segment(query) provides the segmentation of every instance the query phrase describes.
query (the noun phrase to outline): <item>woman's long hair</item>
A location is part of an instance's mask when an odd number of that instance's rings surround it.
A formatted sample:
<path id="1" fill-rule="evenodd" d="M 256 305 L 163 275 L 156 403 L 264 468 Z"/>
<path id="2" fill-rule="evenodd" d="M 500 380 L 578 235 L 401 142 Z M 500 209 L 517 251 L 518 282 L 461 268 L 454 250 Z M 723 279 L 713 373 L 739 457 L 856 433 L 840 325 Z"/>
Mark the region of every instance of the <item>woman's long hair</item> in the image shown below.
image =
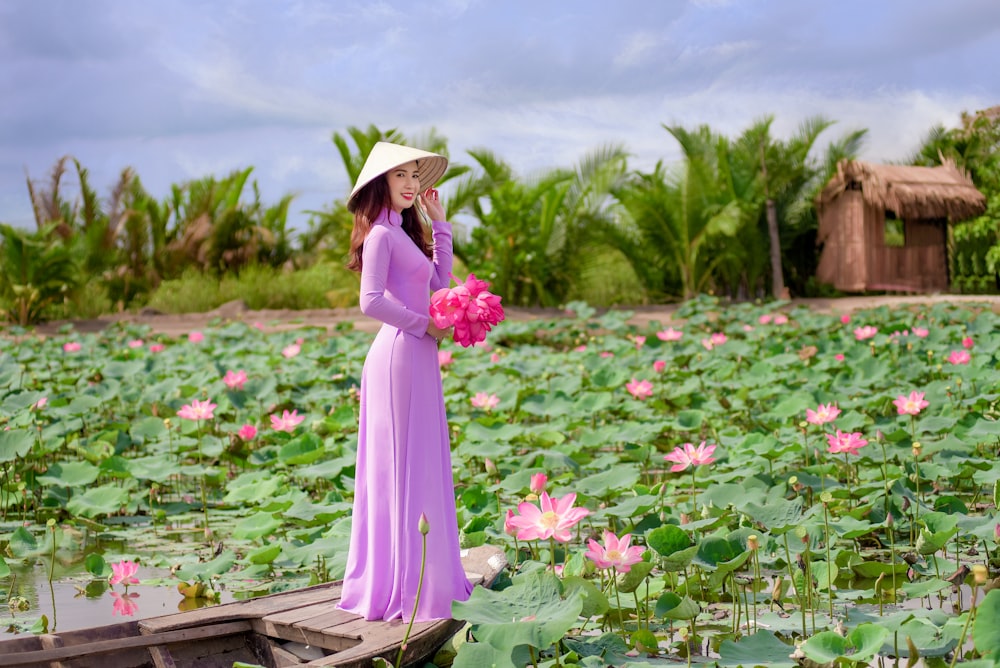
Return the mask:
<path id="1" fill-rule="evenodd" d="M 348 208 L 354 215 L 354 225 L 352 230 L 347 268 L 361 272 L 362 266 L 363 244 L 372 226 L 372 221 L 376 220 L 382 210 L 391 206 L 391 198 L 385 174 L 382 174 L 363 187 L 350 202 Z M 402 228 L 426 257 L 432 257 L 432 250 L 419 216 L 414 205 L 402 210 Z"/>

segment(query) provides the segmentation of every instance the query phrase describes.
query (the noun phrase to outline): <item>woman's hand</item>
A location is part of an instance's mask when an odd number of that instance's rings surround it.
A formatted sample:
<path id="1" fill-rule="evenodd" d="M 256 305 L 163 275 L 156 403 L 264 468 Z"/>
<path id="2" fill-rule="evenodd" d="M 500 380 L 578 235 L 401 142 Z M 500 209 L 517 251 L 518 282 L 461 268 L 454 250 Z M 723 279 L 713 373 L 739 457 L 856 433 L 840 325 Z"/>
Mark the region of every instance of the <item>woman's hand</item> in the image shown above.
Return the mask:
<path id="1" fill-rule="evenodd" d="M 417 200 L 417 205 L 424 214 L 433 221 L 446 221 L 444 206 L 440 202 L 438 190 L 430 188 L 421 193 Z"/>
<path id="2" fill-rule="evenodd" d="M 449 327 L 444 329 L 437 327 L 432 319 L 429 319 L 427 329 L 427 333 L 435 338 L 439 342 L 446 338 L 450 337 L 452 334 L 453 327 Z"/>

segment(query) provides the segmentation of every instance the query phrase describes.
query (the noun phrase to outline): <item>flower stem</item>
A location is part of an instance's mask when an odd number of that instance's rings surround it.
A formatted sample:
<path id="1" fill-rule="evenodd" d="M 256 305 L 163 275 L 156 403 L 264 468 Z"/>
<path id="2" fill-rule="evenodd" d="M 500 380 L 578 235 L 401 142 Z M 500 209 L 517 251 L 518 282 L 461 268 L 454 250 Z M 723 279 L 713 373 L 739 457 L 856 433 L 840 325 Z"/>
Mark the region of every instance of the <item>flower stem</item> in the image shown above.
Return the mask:
<path id="1" fill-rule="evenodd" d="M 416 616 L 421 594 L 425 571 L 426 559 L 426 545 L 427 541 L 426 534 L 422 532 L 422 545 L 421 562 L 416 595 L 414 601 L 413 609 L 409 623 L 401 644 L 395 665 L 398 668 L 402 665 L 402 661 L 403 653 L 406 648 L 408 639 Z"/>

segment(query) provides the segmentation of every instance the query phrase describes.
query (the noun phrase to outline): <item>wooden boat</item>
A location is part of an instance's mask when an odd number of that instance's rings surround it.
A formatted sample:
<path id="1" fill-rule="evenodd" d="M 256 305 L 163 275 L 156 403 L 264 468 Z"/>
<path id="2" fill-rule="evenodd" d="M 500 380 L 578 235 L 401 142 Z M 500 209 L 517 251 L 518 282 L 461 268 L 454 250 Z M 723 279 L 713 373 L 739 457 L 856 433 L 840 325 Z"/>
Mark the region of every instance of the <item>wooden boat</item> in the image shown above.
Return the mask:
<path id="1" fill-rule="evenodd" d="M 379 655 L 394 664 L 408 625 L 399 620 L 369 622 L 358 616 L 334 608 L 342 590 L 340 581 L 221 605 L 147 619 L 54 634 L 37 635 L 0 641 L 0 667 L 38 668 L 231 668 L 236 661 L 275 668 L 304 667 L 366 668 Z M 464 623 L 453 619 L 413 623 L 403 656 L 403 665 L 423 665 Z M 488 587 L 507 564 L 502 550 L 490 545 L 463 551 L 462 562 L 470 581 Z"/>

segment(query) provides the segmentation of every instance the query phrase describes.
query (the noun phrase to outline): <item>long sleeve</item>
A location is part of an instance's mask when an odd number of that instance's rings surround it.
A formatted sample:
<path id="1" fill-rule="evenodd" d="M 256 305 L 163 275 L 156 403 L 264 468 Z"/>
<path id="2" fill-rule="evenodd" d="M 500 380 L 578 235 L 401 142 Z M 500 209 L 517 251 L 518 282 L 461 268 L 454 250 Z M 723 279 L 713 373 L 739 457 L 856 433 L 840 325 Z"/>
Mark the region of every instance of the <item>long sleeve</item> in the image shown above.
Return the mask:
<path id="1" fill-rule="evenodd" d="M 420 314 L 408 309 L 401 303 L 386 296 L 386 284 L 392 249 L 392 240 L 384 228 L 375 227 L 371 230 L 363 245 L 362 267 L 359 299 L 361 311 L 367 315 L 415 336 L 420 337 L 426 334 L 429 321 L 429 314 Z M 451 245 L 449 229 L 448 255 L 450 268 Z"/>
<path id="2" fill-rule="evenodd" d="M 431 277 L 430 286 L 432 291 L 450 286 L 453 263 L 453 237 L 451 224 L 444 221 L 432 221 L 433 239 L 433 258 L 434 271 Z"/>

